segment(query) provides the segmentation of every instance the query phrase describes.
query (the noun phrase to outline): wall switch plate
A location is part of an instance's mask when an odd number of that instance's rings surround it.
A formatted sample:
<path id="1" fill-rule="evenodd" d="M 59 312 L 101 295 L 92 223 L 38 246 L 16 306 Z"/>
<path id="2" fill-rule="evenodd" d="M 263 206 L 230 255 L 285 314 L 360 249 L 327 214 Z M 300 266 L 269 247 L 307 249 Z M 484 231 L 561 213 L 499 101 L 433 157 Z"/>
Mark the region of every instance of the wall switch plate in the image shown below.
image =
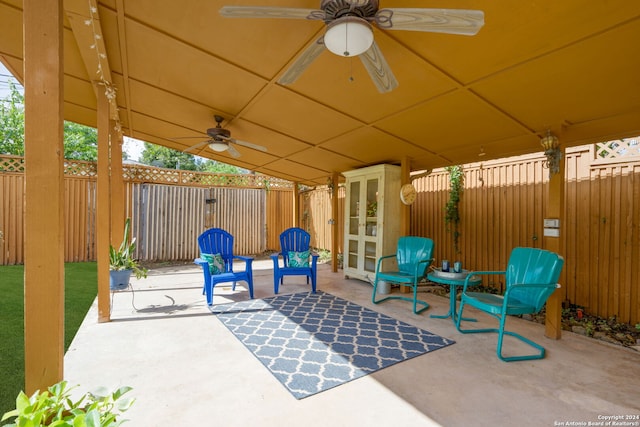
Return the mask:
<path id="1" fill-rule="evenodd" d="M 560 237 L 560 230 L 557 228 L 544 228 L 544 236 L 547 237 Z"/>
<path id="2" fill-rule="evenodd" d="M 544 221 L 544 227 L 553 228 L 559 228 L 560 226 L 560 221 L 559 219 L 555 219 L 545 218 Z"/>

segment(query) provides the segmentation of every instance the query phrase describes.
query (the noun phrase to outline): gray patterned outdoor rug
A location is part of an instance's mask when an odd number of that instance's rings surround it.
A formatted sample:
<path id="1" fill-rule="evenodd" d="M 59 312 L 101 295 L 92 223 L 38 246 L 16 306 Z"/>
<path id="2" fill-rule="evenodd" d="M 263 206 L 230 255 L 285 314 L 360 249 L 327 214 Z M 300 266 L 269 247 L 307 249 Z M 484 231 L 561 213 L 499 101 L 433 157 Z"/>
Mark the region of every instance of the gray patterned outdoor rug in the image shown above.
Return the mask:
<path id="1" fill-rule="evenodd" d="M 317 294 L 299 293 L 213 306 L 211 310 L 224 324 L 272 373 L 298 400 L 347 382 L 408 359 L 451 345 L 455 342 L 324 292 L 318 290 Z"/>

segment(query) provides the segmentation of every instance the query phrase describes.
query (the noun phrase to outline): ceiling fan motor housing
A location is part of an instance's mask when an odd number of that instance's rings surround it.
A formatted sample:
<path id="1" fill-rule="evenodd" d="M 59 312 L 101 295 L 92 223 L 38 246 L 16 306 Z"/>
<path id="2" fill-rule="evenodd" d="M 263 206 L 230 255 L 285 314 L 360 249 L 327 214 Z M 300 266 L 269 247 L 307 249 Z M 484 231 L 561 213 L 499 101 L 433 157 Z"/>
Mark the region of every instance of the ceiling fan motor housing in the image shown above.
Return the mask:
<path id="1" fill-rule="evenodd" d="M 364 18 L 373 18 L 378 10 L 378 0 L 323 0 L 320 7 L 325 13 L 325 21 L 331 21 L 344 16 L 354 16 Z"/>
<path id="2" fill-rule="evenodd" d="M 230 138 L 230 131 L 226 129 L 218 127 L 213 127 L 215 128 L 211 128 L 207 129 L 207 133 L 210 137 L 214 139 L 219 136 L 221 136 L 225 138 Z"/>

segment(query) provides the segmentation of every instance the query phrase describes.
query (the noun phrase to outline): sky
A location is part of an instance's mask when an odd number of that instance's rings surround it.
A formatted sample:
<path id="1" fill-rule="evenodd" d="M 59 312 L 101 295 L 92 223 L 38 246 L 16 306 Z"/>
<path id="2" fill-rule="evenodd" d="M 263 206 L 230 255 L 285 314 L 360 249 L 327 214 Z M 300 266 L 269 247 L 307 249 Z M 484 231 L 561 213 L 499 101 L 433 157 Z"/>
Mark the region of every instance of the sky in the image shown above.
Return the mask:
<path id="1" fill-rule="evenodd" d="M 6 69 L 4 65 L 0 61 L 0 99 L 4 99 L 9 93 L 9 86 L 8 82 L 10 78 L 13 78 L 12 74 Z"/>
<path id="2" fill-rule="evenodd" d="M 124 139 L 123 150 L 129 155 L 129 159 L 134 160 L 139 160 L 142 152 L 144 149 L 144 143 L 141 141 L 126 137 Z M 9 94 L 9 80 L 12 79 L 17 83 L 19 89 L 22 90 L 22 86 L 20 84 L 0 61 L 0 99 L 6 98 Z"/>

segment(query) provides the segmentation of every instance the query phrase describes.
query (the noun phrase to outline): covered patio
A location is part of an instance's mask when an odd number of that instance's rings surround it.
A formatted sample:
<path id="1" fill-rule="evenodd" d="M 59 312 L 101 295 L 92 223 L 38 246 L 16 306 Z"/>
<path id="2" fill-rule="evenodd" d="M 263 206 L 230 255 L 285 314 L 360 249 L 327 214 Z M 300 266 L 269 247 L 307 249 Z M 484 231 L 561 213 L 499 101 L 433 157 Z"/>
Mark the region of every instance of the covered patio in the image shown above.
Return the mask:
<path id="1" fill-rule="evenodd" d="M 638 355 L 568 334 L 560 341 L 544 340 L 550 353 L 545 360 L 506 366 L 495 357 L 492 337 L 458 335 L 450 322 L 411 316 L 404 306 L 388 303 L 376 309 L 458 341 L 452 347 L 407 362 L 302 401 L 292 399 L 203 306 L 198 273 L 191 282 L 166 273 L 139 284 L 151 288 L 135 295 L 156 309 L 141 313 L 125 312 L 125 295 L 116 295 L 112 312 L 108 299 L 108 243 L 121 241 L 125 207 L 121 178 L 121 142 L 126 135 L 182 151 L 193 145 L 185 137 L 205 138 L 216 114 L 235 138 L 264 146 L 268 151 L 241 148 L 241 158 L 203 148 L 195 154 L 307 185 L 338 184 L 344 171 L 383 162 L 402 166 L 402 184 L 409 183 L 411 173 L 467 162 L 542 151 L 539 140 L 550 131 L 559 138 L 561 148 L 640 134 L 639 65 L 640 3 L 622 0 L 589 2 L 571 1 L 484 2 L 468 0 L 454 6 L 484 11 L 485 25 L 477 36 L 387 31 L 374 27 L 374 37 L 400 84 L 392 92 L 380 93 L 360 63 L 324 52 L 294 84 L 282 84 L 281 77 L 326 30 L 321 21 L 227 19 L 218 13 L 225 4 L 260 5 L 257 1 L 180 1 L 71 0 L 63 2 L 0 1 L 0 59 L 25 86 L 25 160 L 28 165 L 25 189 L 25 318 L 26 390 L 31 392 L 65 378 L 86 386 L 127 384 L 135 387 L 141 398 L 130 414 L 136 425 L 194 424 L 210 417 L 229 425 L 263 424 L 286 417 L 304 423 L 347 425 L 364 423 L 469 425 L 486 418 L 493 425 L 519 420 L 521 424 L 540 425 L 569 421 L 598 421 L 597 415 L 637 413 Z M 62 125 L 64 119 L 96 127 L 99 133 L 96 231 L 99 297 L 71 350 L 63 355 L 64 255 Z M 324 267 L 318 287 L 368 307 L 370 286 L 348 280 Z M 545 218 L 563 219 L 563 163 L 560 172 L 549 179 Z M 562 290 L 550 300 L 546 336 L 559 339 Z M 278 0 L 269 6 L 318 8 L 319 1 Z M 393 7 L 447 7 L 451 4 L 407 0 Z M 543 237 L 541 247 L 563 253 L 561 238 Z M 256 283 L 258 297 L 272 294 L 267 272 Z M 168 290 L 184 311 L 162 313 Z M 402 234 L 409 234 L 409 207 L 402 206 Z M 544 335 L 539 325 L 516 322 L 539 336 Z M 101 359 L 124 348 L 129 353 L 109 361 Z M 339 1 L 345 7 L 363 2 Z"/>
<path id="2" fill-rule="evenodd" d="M 112 321 L 106 324 L 97 323 L 97 304 L 92 307 L 65 357 L 65 379 L 84 388 L 131 386 L 136 402 L 126 414 L 132 426 L 180 425 L 271 426 L 377 426 L 386 425 L 409 426 L 494 426 L 498 425 L 549 426 L 603 421 L 606 416 L 640 414 L 637 385 L 640 381 L 640 367 L 636 351 L 566 332 L 561 340 L 545 339 L 543 325 L 515 318 L 508 321 L 511 328 L 541 343 L 548 350 L 546 359 L 530 362 L 504 363 L 495 356 L 496 334 L 463 335 L 457 332 L 450 319 L 431 319 L 429 314 L 442 314 L 447 311 L 448 299 L 431 294 L 423 295 L 432 307 L 422 315 L 413 315 L 407 302 L 392 301 L 374 306 L 371 302 L 371 286 L 364 282 L 344 279 L 342 272 L 334 273 L 328 263 L 319 266 L 318 289 L 380 312 L 455 341 L 453 345 L 406 361 L 301 400 L 296 400 L 243 344 L 210 312 L 201 293 L 201 271 L 195 266 L 164 267 L 152 271 L 149 278 L 133 282 L 134 294 L 123 292 L 114 295 Z M 257 260 L 254 265 L 256 299 L 273 296 L 272 262 Z M 248 299 L 248 292 L 239 284 L 236 292 L 216 290 L 214 305 Z M 299 278 L 286 279 L 280 293 L 306 292 L 310 288 Z M 483 326 L 494 322 L 490 317 L 475 313 Z M 518 350 L 516 342 L 507 341 L 512 351 Z"/>

